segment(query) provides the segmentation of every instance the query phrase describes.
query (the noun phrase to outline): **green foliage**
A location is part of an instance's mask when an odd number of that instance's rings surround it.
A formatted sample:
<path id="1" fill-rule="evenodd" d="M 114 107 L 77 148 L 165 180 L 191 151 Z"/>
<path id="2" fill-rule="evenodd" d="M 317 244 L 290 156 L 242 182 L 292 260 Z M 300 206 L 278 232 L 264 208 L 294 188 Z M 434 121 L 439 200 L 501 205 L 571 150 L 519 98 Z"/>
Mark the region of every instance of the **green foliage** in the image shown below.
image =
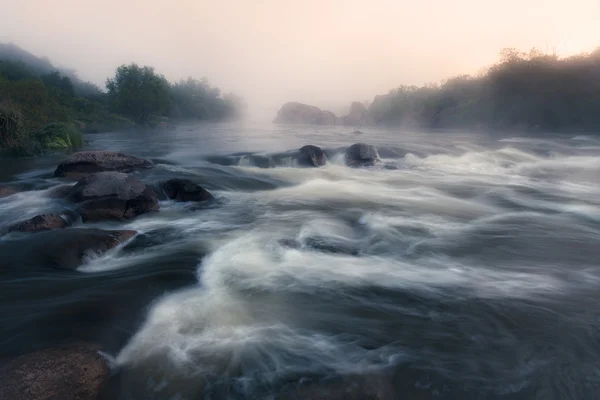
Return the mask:
<path id="1" fill-rule="evenodd" d="M 21 141 L 23 133 L 23 117 L 19 108 L 8 102 L 2 102 L 0 105 L 0 148 L 13 148 L 18 146 Z"/>
<path id="2" fill-rule="evenodd" d="M 34 134 L 35 141 L 39 144 L 42 150 L 73 150 L 81 148 L 83 145 L 83 135 L 80 130 L 77 129 L 74 124 L 62 123 L 52 123 L 47 125 L 41 130 Z"/>
<path id="3" fill-rule="evenodd" d="M 593 53 L 564 58 L 542 53 L 534 49 L 527 54 L 513 49 L 504 49 L 500 55 L 500 61 L 479 77 L 461 76 L 450 79 L 438 85 L 415 87 L 402 86 L 383 96 L 377 96 L 369 110 L 374 120 L 381 124 L 403 124 L 427 128 L 476 128 L 544 130 L 560 131 L 568 129 L 594 131 L 600 130 L 600 80 L 597 75 L 600 70 L 600 48 Z"/>
<path id="4" fill-rule="evenodd" d="M 243 106 L 242 100 L 234 95 L 221 96 L 219 89 L 210 86 L 205 78 L 199 81 L 191 78 L 172 85 L 161 75 L 157 74 L 152 67 L 140 67 L 136 64 L 124 65 L 118 68 L 114 77 L 107 80 L 107 94 L 93 84 L 79 80 L 73 71 L 57 70 L 46 58 L 38 58 L 12 44 L 0 44 L 0 136 L 0 153 L 6 154 L 31 155 L 47 150 L 62 150 L 78 148 L 83 144 L 82 132 L 93 133 L 131 129 L 139 125 L 146 127 L 163 127 L 169 124 L 167 117 L 218 120 L 237 117 Z"/>
<path id="5" fill-rule="evenodd" d="M 114 78 L 108 79 L 106 83 L 109 99 L 111 106 L 114 111 L 134 120 L 139 124 L 146 124 L 150 120 L 152 116 L 161 115 L 169 108 L 169 83 L 163 76 L 155 73 L 153 68 L 149 67 L 139 67 L 136 63 L 131 64 L 118 67 Z"/>

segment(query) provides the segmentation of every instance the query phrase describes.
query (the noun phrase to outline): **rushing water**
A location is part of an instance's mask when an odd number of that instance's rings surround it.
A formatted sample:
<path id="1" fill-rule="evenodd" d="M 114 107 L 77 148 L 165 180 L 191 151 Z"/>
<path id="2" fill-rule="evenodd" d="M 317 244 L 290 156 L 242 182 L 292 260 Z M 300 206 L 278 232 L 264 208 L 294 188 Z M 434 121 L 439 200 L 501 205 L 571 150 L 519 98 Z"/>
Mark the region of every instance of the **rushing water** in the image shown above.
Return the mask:
<path id="1" fill-rule="evenodd" d="M 597 399 L 600 395 L 600 140 L 591 136 L 562 135 L 524 136 L 447 133 L 411 133 L 370 129 L 360 136 L 339 128 L 254 127 L 227 125 L 185 126 L 167 133 L 89 135 L 88 149 L 116 150 L 155 159 L 158 168 L 135 173 L 148 184 L 173 177 L 191 178 L 216 195 L 218 204 L 195 211 L 183 203 L 161 202 L 161 211 L 121 223 L 92 224 L 104 228 L 135 229 L 141 233 L 125 246 L 90 261 L 73 274 L 52 270 L 25 276 L 2 276 L 0 283 L 0 356 L 77 340 L 101 342 L 116 368 L 108 399 L 323 399 L 327 398 L 418 399 Z M 51 176 L 60 156 L 19 161 L 0 160 L 0 180 L 14 182 L 30 190 L 0 200 L 0 227 L 63 206 L 41 195 L 45 189 L 65 182 Z M 376 145 L 386 165 L 354 170 L 343 165 L 341 151 L 357 141 Z M 329 164 L 321 168 L 297 168 L 287 152 L 306 144 L 316 144 L 328 150 Z"/>

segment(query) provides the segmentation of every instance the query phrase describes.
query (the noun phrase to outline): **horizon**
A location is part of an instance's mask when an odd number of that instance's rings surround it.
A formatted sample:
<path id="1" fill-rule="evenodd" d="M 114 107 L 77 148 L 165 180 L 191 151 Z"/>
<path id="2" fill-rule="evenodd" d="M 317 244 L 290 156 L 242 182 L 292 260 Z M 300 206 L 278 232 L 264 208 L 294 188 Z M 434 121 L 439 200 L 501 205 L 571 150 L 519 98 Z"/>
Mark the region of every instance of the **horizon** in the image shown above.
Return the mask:
<path id="1" fill-rule="evenodd" d="M 500 50 L 510 47 L 525 51 L 535 48 L 564 57 L 594 50 L 598 45 L 594 38 L 600 37 L 600 29 L 595 22 L 600 18 L 600 4 L 587 0 L 580 0 L 566 10 L 559 2 L 543 3 L 539 0 L 525 6 L 512 0 L 499 5 L 483 5 L 470 0 L 462 0 L 455 4 L 434 5 L 438 12 L 432 13 L 429 3 L 400 5 L 386 0 L 378 0 L 368 5 L 357 1 L 332 1 L 325 4 L 312 0 L 300 4 L 264 0 L 259 6 L 233 0 L 218 4 L 183 2 L 172 8 L 159 1 L 146 2 L 143 8 L 110 0 L 101 7 L 63 0 L 47 11 L 38 0 L 31 0 L 23 4 L 11 4 L 4 10 L 7 23 L 0 35 L 0 42 L 11 42 L 38 57 L 47 57 L 55 67 L 74 69 L 81 79 L 105 87 L 105 82 L 120 64 L 150 65 L 172 82 L 192 76 L 197 79 L 205 77 L 223 92 L 234 92 L 246 100 L 252 120 L 270 120 L 284 102 L 293 101 L 311 104 L 338 114 L 354 101 L 365 102 L 400 85 L 421 85 L 464 74 L 475 74 L 497 61 Z M 88 15 L 94 15 L 94 21 L 88 21 Z"/>

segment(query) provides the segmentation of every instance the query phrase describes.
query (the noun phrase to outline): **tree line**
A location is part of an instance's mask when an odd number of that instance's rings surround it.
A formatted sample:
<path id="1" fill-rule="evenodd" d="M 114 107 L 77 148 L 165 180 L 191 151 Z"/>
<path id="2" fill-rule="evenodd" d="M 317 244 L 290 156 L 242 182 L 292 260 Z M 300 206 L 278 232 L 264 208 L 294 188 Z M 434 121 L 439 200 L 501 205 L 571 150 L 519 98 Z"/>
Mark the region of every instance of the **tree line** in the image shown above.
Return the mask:
<path id="1" fill-rule="evenodd" d="M 4 60 L 0 51 L 0 153 L 34 154 L 49 149 L 80 146 L 82 142 L 82 132 L 91 133 L 133 128 L 137 126 L 156 127 L 165 123 L 168 118 L 219 121 L 238 118 L 244 106 L 243 101 L 234 94 L 223 95 L 218 88 L 212 87 L 205 78 L 198 80 L 191 78 L 171 83 L 151 67 L 138 65 L 134 63 L 117 67 L 114 77 L 107 79 L 105 91 L 88 82 L 83 82 L 75 77 L 57 69 L 50 72 L 14 59 Z"/>
<path id="2" fill-rule="evenodd" d="M 554 131 L 574 130 L 600 132 L 600 47 L 591 53 L 562 58 L 554 54 L 547 54 L 534 49 L 528 52 L 522 52 L 515 49 L 503 49 L 498 62 L 477 76 L 462 75 L 446 80 L 441 83 L 422 86 L 401 86 L 382 96 L 377 96 L 369 107 L 370 116 L 376 124 L 387 125 L 401 124 L 428 129 L 478 128 L 483 129 L 512 129 Z"/>

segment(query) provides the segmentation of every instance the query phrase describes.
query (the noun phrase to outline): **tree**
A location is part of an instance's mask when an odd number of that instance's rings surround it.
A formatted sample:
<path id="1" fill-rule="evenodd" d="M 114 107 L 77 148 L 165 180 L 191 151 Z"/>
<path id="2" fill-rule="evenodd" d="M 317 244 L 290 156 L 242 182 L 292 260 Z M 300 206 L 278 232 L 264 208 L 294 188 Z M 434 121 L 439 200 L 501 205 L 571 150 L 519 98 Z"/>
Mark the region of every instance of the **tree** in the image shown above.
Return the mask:
<path id="1" fill-rule="evenodd" d="M 145 124 L 149 122 L 152 117 L 161 115 L 168 109 L 170 100 L 169 94 L 170 88 L 168 81 L 161 75 L 156 74 L 153 68 L 148 66 L 140 67 L 133 62 L 132 64 L 118 67 L 114 78 L 108 79 L 106 84 L 109 97 L 109 104 L 116 112 L 131 118 L 139 124 Z"/>

